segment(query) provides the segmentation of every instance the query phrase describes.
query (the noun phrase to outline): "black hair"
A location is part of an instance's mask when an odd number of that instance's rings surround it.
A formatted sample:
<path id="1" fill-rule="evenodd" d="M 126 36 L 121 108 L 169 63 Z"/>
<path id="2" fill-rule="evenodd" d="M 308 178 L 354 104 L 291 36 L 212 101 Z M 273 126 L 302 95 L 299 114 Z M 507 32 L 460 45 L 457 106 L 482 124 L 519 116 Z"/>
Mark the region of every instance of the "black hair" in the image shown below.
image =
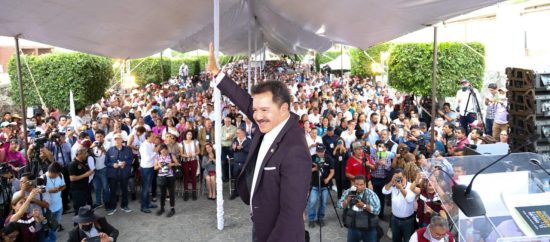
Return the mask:
<path id="1" fill-rule="evenodd" d="M 148 139 L 153 133 L 150 131 L 146 131 L 145 134 L 145 138 Z"/>
<path id="2" fill-rule="evenodd" d="M 168 146 L 167 145 L 163 143 L 164 144 L 160 144 L 159 148 L 159 152 L 160 151 L 164 149 L 168 149 Z"/>
<path id="3" fill-rule="evenodd" d="M 101 134 L 101 135 L 105 136 L 105 131 L 101 129 L 100 129 L 95 132 L 96 136 L 97 134 Z"/>
<path id="4" fill-rule="evenodd" d="M 28 172 L 23 172 L 25 173 L 21 174 L 20 179 L 24 178 L 22 177 L 27 177 L 29 181 L 30 180 L 34 180 L 35 178 L 35 177 L 32 173 Z"/>
<path id="5" fill-rule="evenodd" d="M 62 172 L 63 167 L 58 163 L 56 162 L 54 162 L 48 166 L 48 172 L 54 173 L 58 174 Z"/>
<path id="6" fill-rule="evenodd" d="M 151 115 L 153 113 L 158 114 L 158 110 L 154 109 L 152 110 L 151 111 Z"/>
<path id="7" fill-rule="evenodd" d="M 81 132 L 79 135 L 79 139 L 82 139 L 80 140 L 87 138 L 89 138 L 89 134 L 86 132 Z"/>
<path id="8" fill-rule="evenodd" d="M 365 182 L 366 184 L 367 182 L 367 180 L 365 176 L 363 175 L 359 175 L 355 176 L 354 180 L 357 181 L 357 180 L 361 180 Z"/>
<path id="9" fill-rule="evenodd" d="M 400 168 L 396 168 L 396 170 L 395 168 L 392 174 L 392 176 L 396 174 L 403 173 L 401 174 L 405 175 L 404 170 Z"/>
<path id="10" fill-rule="evenodd" d="M 278 104 L 280 106 L 284 103 L 288 103 L 286 104 L 290 106 L 290 92 L 288 88 L 283 82 L 279 81 L 267 81 L 256 85 L 252 87 L 252 95 L 260 94 L 263 93 L 267 92 L 271 92 L 273 96 L 272 98 L 274 102 Z"/>
<path id="11" fill-rule="evenodd" d="M 461 133 L 466 134 L 465 129 L 463 127 L 459 126 L 455 128 L 455 132 L 458 131 L 463 132 Z"/>

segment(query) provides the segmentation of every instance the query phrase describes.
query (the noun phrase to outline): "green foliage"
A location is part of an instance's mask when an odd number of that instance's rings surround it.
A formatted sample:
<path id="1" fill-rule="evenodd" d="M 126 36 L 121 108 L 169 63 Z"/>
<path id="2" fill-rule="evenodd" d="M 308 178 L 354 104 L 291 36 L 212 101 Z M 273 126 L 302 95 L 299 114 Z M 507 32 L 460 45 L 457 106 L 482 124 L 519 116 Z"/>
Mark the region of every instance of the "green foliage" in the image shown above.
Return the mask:
<path id="1" fill-rule="evenodd" d="M 25 99 L 27 106 L 42 106 L 36 91 L 38 89 L 46 105 L 50 108 L 57 108 L 64 111 L 68 111 L 69 107 L 69 93 L 72 88 L 76 109 L 82 108 L 99 100 L 109 86 L 110 81 L 113 76 L 113 72 L 112 63 L 110 59 L 102 57 L 80 53 L 55 53 L 38 56 L 26 55 L 22 57 L 22 76 Z M 13 55 L 9 62 L 9 73 L 11 82 L 9 89 L 10 97 L 16 102 L 20 102 L 19 97 L 17 71 L 15 58 Z M 29 66 L 36 82 L 37 88 L 33 84 L 30 74 L 23 59 L 24 57 Z"/>
<path id="2" fill-rule="evenodd" d="M 194 67 L 195 65 L 195 59 L 187 58 L 183 58 L 179 59 L 172 59 L 171 64 L 171 76 L 175 76 L 179 75 L 179 70 L 180 66 L 184 63 L 188 66 L 189 72 L 189 76 L 192 76 L 196 74 Z"/>
<path id="3" fill-rule="evenodd" d="M 132 70 L 132 74 L 134 74 L 136 78 L 136 83 L 140 86 L 144 86 L 150 83 L 155 83 L 159 84 L 169 80 L 171 75 L 171 60 L 168 58 L 162 58 L 162 70 L 161 67 L 161 57 L 146 57 L 148 58 L 134 59 L 130 61 L 130 67 Z"/>
<path id="4" fill-rule="evenodd" d="M 473 86 L 479 89 L 482 85 L 485 66 L 485 47 L 480 43 L 467 43 L 472 49 L 461 43 L 453 42 L 439 43 L 438 50 L 437 91 L 438 97 L 447 97 L 454 96 L 460 85 L 459 81 L 465 78 L 471 82 Z M 407 43 L 397 45 L 392 49 L 389 60 L 389 85 L 401 91 L 422 96 L 427 96 L 431 95 L 432 68 L 433 45 L 426 43 Z M 483 56 L 478 55 L 479 52 Z"/>
<path id="5" fill-rule="evenodd" d="M 321 66 L 320 65 L 331 61 L 333 60 L 341 54 L 341 51 L 327 51 L 327 52 L 320 54 L 322 53 L 316 53 L 315 60 L 315 64 L 316 70 L 320 70 Z"/>
<path id="6" fill-rule="evenodd" d="M 364 51 L 360 49 L 354 48 L 350 49 L 351 69 L 351 75 L 363 77 L 371 76 L 375 76 L 380 73 L 375 73 L 372 69 L 373 58 L 376 63 L 381 63 L 381 52 L 391 51 L 390 50 L 394 44 L 390 43 L 384 43 L 377 45 L 373 46 Z"/>

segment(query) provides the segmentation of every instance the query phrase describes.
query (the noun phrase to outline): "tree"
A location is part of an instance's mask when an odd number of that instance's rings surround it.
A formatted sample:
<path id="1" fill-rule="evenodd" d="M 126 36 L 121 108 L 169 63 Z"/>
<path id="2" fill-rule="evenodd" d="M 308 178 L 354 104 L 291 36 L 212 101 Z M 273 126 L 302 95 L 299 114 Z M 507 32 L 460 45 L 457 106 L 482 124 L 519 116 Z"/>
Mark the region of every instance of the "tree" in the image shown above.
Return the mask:
<path id="1" fill-rule="evenodd" d="M 356 48 L 352 48 L 350 51 L 351 67 L 351 75 L 363 77 L 371 76 L 375 76 L 379 73 L 375 73 L 372 69 L 372 62 L 380 63 L 381 61 L 380 57 L 382 52 L 390 51 L 390 50 L 394 44 L 390 43 L 384 43 L 377 45 L 373 46 L 364 51 L 360 49 Z"/>
<path id="2" fill-rule="evenodd" d="M 28 64 L 36 83 L 36 88 L 33 83 L 29 71 L 23 61 L 22 75 L 23 87 L 27 106 L 42 106 L 37 91 L 39 92 L 48 108 L 57 108 L 64 111 L 68 111 L 69 107 L 69 93 L 71 89 L 73 92 L 76 109 L 82 108 L 98 101 L 103 95 L 108 87 L 113 75 L 112 61 L 108 58 L 80 53 L 55 53 L 38 56 L 22 56 Z M 11 81 L 9 91 L 10 97 L 16 102 L 20 102 L 18 85 L 17 70 L 14 55 L 9 62 L 9 73 Z"/>
<path id="3" fill-rule="evenodd" d="M 140 86 L 144 86 L 150 83 L 154 83 L 159 84 L 169 80 L 171 76 L 171 60 L 168 58 L 162 58 L 162 64 L 163 68 L 161 70 L 161 58 L 157 57 L 146 57 L 148 58 L 136 59 L 131 60 L 130 65 L 132 72 L 136 77 L 136 83 Z"/>
<path id="4" fill-rule="evenodd" d="M 437 93 L 438 97 L 445 97 L 454 96 L 460 85 L 459 81 L 463 79 L 469 80 L 475 88 L 480 88 L 482 84 L 485 67 L 485 47 L 480 43 L 475 42 L 465 44 L 454 42 L 447 42 L 438 44 Z M 391 51 L 388 63 L 389 67 L 389 85 L 398 90 L 409 93 L 413 93 L 420 96 L 430 96 L 431 92 L 433 45 L 426 43 L 406 43 L 395 45 Z"/>

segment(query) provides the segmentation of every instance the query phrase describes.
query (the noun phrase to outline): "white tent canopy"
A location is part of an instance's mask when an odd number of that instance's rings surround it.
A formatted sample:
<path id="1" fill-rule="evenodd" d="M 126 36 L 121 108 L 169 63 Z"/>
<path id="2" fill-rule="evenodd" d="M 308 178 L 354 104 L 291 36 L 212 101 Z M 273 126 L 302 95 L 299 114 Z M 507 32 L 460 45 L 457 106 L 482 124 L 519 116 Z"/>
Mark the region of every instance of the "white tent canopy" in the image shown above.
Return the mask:
<path id="1" fill-rule="evenodd" d="M 161 0 L 157 1 L 143 0 L 123 0 L 115 1 L 105 0 L 83 1 L 49 0 L 0 0 L 0 35 L 9 36 L 18 35 L 22 38 L 84 52 L 119 58 L 131 58 L 147 56 L 168 48 L 185 51 L 201 48 L 205 50 L 213 35 L 212 12 L 214 2 L 207 0 Z M 324 51 L 331 47 L 333 41 L 343 44 L 365 48 L 465 13 L 496 3 L 502 0 L 385 0 L 345 0 L 341 1 L 323 0 L 304 0 L 300 1 L 286 0 L 222 0 L 220 10 L 220 50 L 227 54 L 246 53 L 248 49 L 248 29 L 252 29 L 253 37 L 260 43 L 266 43 L 274 53 L 303 53 L 310 49 Z"/>
<path id="2" fill-rule="evenodd" d="M 321 68 L 326 65 L 327 65 L 333 70 L 351 70 L 351 62 L 350 57 L 348 54 L 344 53 L 343 55 L 340 55 L 332 60 L 332 61 L 326 63 L 320 64 Z"/>

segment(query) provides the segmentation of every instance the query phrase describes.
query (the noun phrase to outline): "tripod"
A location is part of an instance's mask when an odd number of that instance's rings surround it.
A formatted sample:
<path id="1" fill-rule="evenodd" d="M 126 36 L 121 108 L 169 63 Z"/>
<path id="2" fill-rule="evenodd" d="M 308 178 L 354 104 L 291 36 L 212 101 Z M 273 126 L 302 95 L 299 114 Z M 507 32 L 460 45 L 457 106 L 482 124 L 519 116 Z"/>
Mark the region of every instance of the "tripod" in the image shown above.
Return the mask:
<path id="1" fill-rule="evenodd" d="M 318 191 L 318 197 L 317 199 L 321 204 L 323 201 L 322 197 L 323 193 L 321 184 L 322 180 L 321 178 L 323 174 L 323 170 L 324 158 L 318 158 L 319 162 L 315 163 L 315 164 L 317 168 L 318 182 L 318 187 L 317 185 Z M 333 208 L 338 220 L 341 227 L 343 227 L 342 223 L 337 210 L 329 188 L 327 187 L 326 187 L 328 195 L 331 201 Z M 319 241 L 322 241 L 322 230 L 323 224 L 319 222 Z M 309 198 L 311 195 L 311 189 L 308 195 L 308 204 L 309 202 Z"/>
<path id="2" fill-rule="evenodd" d="M 472 96 L 475 102 L 476 115 L 479 115 L 479 119 L 483 126 L 484 133 L 486 134 L 487 132 L 487 128 L 484 123 L 483 118 L 483 117 L 477 96 L 477 95 L 474 91 L 474 89 L 470 86 L 468 90 L 470 91 L 467 102 L 465 107 L 464 114 L 463 116 L 466 117 L 468 113 L 467 111 L 470 103 L 471 98 Z M 468 128 L 467 126 L 465 130 L 468 134 L 470 131 L 469 126 Z"/>

